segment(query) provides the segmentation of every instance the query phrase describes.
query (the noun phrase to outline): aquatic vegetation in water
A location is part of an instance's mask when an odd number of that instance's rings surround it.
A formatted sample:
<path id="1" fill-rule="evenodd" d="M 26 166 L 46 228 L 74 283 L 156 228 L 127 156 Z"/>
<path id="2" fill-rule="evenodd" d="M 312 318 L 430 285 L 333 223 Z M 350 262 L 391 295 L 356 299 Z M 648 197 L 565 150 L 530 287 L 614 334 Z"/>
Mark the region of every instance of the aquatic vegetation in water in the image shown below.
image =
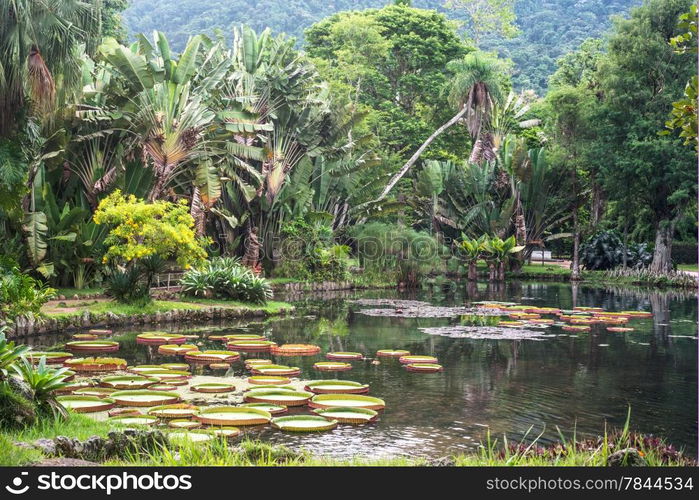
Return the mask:
<path id="1" fill-rule="evenodd" d="M 548 338 L 541 332 L 522 328 L 492 327 L 476 327 L 468 326 L 455 325 L 451 326 L 420 328 L 422 332 L 432 335 L 439 335 L 454 338 L 462 338 L 492 340 L 534 340 L 539 341 Z"/>

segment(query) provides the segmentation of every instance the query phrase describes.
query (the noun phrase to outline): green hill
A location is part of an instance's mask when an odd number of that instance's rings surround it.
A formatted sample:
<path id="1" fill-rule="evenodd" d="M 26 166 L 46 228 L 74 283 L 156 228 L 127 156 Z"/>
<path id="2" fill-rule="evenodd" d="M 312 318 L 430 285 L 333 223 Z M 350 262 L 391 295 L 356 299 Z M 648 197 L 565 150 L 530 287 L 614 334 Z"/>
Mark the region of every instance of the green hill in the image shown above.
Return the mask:
<path id="1" fill-rule="evenodd" d="M 315 22 L 338 11 L 381 7 L 391 2 L 379 0 L 181 0 L 174 2 L 167 0 L 133 0 L 123 15 L 130 33 L 149 33 L 155 29 L 164 31 L 175 47 L 181 47 L 190 35 L 201 32 L 212 33 L 219 29 L 227 36 L 232 25 L 244 23 L 259 31 L 269 26 L 274 32 L 284 32 L 302 42 L 303 30 Z M 484 49 L 496 49 L 502 55 L 514 60 L 514 83 L 519 88 L 531 88 L 541 95 L 545 90 L 548 77 L 555 69 L 555 60 L 563 54 L 578 47 L 584 39 L 601 35 L 610 26 L 609 15 L 626 13 L 630 6 L 639 4 L 640 0 L 517 0 L 515 9 L 521 34 L 513 40 L 487 39 L 482 43 Z M 450 18 L 459 19 L 458 13 L 444 8 L 444 0 L 413 0 L 413 7 L 432 8 L 445 12 Z"/>

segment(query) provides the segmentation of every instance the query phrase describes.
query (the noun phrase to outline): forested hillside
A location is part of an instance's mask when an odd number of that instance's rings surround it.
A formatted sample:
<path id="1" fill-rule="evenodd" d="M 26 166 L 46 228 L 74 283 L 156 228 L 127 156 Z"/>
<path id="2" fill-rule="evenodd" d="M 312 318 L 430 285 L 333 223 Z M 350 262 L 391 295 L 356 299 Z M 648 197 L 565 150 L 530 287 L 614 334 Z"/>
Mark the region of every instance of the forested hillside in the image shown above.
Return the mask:
<path id="1" fill-rule="evenodd" d="M 190 35 L 203 32 L 213 33 L 218 28 L 229 34 L 231 25 L 245 23 L 258 30 L 270 27 L 276 32 L 284 32 L 302 41 L 304 30 L 314 23 L 338 11 L 382 6 L 393 2 L 384 0 L 181 0 L 176 3 L 164 0 L 131 0 L 131 5 L 123 14 L 130 33 L 144 32 L 149 33 L 156 28 L 165 32 L 176 48 L 181 48 Z M 496 49 L 504 56 L 514 60 L 514 83 L 519 88 L 531 88 L 541 95 L 546 87 L 548 76 L 555 71 L 555 60 L 563 54 L 577 47 L 585 38 L 598 36 L 610 26 L 609 15 L 626 13 L 631 5 L 639 5 L 641 0 L 516 0 L 515 8 L 520 35 L 510 41 L 496 38 L 483 39 L 483 49 Z M 414 7 L 438 9 L 454 19 L 464 18 L 458 10 L 444 8 L 445 0 L 413 0 Z"/>

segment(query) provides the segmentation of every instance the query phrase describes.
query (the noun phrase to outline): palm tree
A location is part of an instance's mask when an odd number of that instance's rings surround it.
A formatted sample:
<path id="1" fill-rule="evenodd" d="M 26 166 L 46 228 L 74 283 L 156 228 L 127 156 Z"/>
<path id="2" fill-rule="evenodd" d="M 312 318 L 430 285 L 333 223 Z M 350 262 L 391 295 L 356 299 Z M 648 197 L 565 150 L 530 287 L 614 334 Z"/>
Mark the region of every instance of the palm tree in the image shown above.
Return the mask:
<path id="1" fill-rule="evenodd" d="M 59 96 L 67 96 L 79 81 L 79 55 L 76 47 L 81 44 L 92 50 L 99 31 L 100 2 L 87 2 L 79 0 L 3 0 L 0 4 L 0 135 L 9 135 L 17 123 L 17 113 L 27 100 L 31 103 L 34 114 L 44 115 L 53 108 L 57 96 L 56 75 L 60 74 L 62 84 L 58 91 Z"/>
<path id="2" fill-rule="evenodd" d="M 489 118 L 494 104 L 501 96 L 500 83 L 498 77 L 499 64 L 495 60 L 478 53 L 467 54 L 463 59 L 448 62 L 447 68 L 454 73 L 448 92 L 448 101 L 458 110 L 455 115 L 431 134 L 390 180 L 376 199 L 358 206 L 356 209 L 365 209 L 369 205 L 373 205 L 382 201 L 399 181 L 403 177 L 435 139 L 455 124 L 465 122 L 474 143 L 472 155 L 480 156 L 480 151 L 488 152 L 487 137 L 481 137 L 482 124 Z"/>

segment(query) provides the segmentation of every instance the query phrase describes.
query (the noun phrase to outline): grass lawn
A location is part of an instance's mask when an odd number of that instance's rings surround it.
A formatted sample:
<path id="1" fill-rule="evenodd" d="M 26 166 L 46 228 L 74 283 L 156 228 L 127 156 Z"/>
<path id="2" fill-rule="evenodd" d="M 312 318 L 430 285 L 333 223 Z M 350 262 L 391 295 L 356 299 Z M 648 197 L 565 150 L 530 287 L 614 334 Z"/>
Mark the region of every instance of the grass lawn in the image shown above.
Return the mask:
<path id="1" fill-rule="evenodd" d="M 676 268 L 680 271 L 692 271 L 696 272 L 699 271 L 699 264 L 678 264 Z"/>
<path id="2" fill-rule="evenodd" d="M 254 304 L 235 301 L 225 301 L 209 299 L 194 299 L 183 301 L 175 301 L 155 300 L 144 306 L 140 305 L 134 305 L 122 304 L 109 300 L 62 301 L 61 303 L 49 302 L 41 311 L 49 317 L 66 317 L 80 315 L 85 311 L 96 313 L 103 313 L 110 312 L 121 315 L 152 314 L 158 312 L 164 312 L 176 310 L 198 310 L 206 307 L 215 306 L 223 308 L 235 308 L 253 310 L 262 310 L 269 314 L 277 314 L 292 307 L 289 303 L 274 301 L 269 301 L 265 304 Z"/>

